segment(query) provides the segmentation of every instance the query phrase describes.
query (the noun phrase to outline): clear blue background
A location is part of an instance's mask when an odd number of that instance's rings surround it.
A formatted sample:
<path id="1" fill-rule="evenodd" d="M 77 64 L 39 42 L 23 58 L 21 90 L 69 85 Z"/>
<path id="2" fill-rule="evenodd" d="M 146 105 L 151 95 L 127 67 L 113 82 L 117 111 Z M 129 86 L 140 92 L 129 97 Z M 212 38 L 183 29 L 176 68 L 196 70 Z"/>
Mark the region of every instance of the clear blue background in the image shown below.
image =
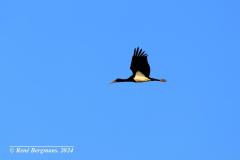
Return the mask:
<path id="1" fill-rule="evenodd" d="M 236 0 L 202 0 L 196 1 L 186 0 L 152 1 L 129 0 L 113 1 L 107 0 L 97 1 L 57 0 L 53 1 L 43 0 L 36 1 L 24 0 L 9 0 L 0 2 L 0 128 L 0 158 L 20 160 L 46 159 L 115 160 L 240 160 L 240 146 L 239 107 L 240 77 L 239 73 L 240 45 L 240 2 Z M 129 69 L 133 48 L 138 46 L 142 47 L 148 53 L 152 71 L 151 75 L 156 78 L 166 78 L 169 83 L 144 83 L 140 84 L 128 83 L 112 85 L 108 83 L 118 77 L 126 78 L 132 73 Z M 75 145 L 77 150 L 73 155 L 26 155 L 9 154 L 8 145 Z"/>

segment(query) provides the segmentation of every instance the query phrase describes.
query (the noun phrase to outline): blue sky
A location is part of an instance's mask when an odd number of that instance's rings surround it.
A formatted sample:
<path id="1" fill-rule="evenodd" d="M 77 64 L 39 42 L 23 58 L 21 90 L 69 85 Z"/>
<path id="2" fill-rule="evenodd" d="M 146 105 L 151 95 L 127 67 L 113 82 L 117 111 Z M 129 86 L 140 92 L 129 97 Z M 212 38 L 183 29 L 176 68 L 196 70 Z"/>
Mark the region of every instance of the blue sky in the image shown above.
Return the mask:
<path id="1" fill-rule="evenodd" d="M 1 134 L 0 155 L 2 159 L 28 160 L 37 159 L 48 159 L 117 160 L 223 160 L 240 160 L 239 93 L 240 87 L 239 83 L 240 23 L 239 1 L 230 0 L 210 0 L 192 1 L 188 0 L 152 1 L 128 0 L 116 1 L 105 0 L 99 1 L 78 1 L 74 0 L 62 1 L 25 1 L 8 0 L 0 2 L 0 104 L 1 108 L 0 117 Z M 132 73 L 129 69 L 133 49 L 138 46 L 142 47 L 149 55 L 149 62 L 151 66 L 151 75 L 156 78 L 166 78 L 169 83 L 146 83 L 138 84 L 128 83 L 112 85 L 108 83 L 118 77 L 126 78 Z M 9 154 L 8 145 L 76 145 L 77 152 L 69 155 L 26 155 Z"/>

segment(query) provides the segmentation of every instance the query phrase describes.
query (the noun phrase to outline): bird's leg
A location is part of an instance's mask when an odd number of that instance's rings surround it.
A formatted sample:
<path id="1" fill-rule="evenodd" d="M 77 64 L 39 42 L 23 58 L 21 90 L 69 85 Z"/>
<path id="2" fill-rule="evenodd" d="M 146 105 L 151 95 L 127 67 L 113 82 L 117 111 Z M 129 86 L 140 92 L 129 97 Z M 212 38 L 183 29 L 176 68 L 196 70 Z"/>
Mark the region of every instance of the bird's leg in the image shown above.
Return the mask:
<path id="1" fill-rule="evenodd" d="M 167 80 L 165 79 L 160 79 L 160 82 L 167 82 Z"/>
<path id="2" fill-rule="evenodd" d="M 163 79 L 150 78 L 151 81 L 158 81 L 163 82 L 167 82 L 167 80 Z"/>

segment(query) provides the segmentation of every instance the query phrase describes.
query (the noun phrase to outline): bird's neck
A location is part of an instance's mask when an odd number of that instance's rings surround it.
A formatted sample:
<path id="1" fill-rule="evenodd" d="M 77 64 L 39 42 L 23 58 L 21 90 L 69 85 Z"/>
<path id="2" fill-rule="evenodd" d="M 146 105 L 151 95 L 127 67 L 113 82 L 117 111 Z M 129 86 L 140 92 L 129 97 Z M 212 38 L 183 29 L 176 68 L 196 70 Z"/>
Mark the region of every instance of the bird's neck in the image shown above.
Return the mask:
<path id="1" fill-rule="evenodd" d="M 132 81 L 128 78 L 129 79 L 118 79 L 118 82 L 128 82 Z"/>

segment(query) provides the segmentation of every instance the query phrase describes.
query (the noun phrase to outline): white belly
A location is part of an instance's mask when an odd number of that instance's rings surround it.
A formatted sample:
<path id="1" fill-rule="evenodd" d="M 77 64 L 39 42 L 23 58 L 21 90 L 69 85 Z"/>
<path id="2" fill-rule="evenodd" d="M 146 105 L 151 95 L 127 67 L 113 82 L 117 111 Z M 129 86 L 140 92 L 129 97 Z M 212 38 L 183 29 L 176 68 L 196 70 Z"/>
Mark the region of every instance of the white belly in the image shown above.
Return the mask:
<path id="1" fill-rule="evenodd" d="M 135 77 L 133 79 L 137 82 L 143 82 L 150 81 L 150 79 L 148 78 L 143 74 L 139 71 L 137 71 Z"/>

